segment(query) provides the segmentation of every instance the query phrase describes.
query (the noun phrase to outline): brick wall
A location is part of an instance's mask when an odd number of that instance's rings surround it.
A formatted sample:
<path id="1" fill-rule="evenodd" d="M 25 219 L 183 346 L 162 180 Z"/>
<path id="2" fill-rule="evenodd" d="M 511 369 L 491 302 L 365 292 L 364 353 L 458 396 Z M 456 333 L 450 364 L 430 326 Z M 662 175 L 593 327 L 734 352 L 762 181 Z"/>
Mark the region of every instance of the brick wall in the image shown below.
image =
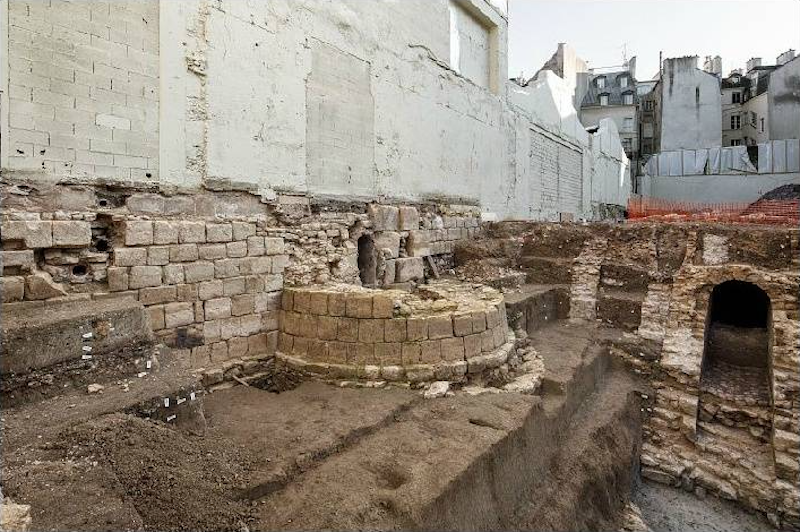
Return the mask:
<path id="1" fill-rule="evenodd" d="M 93 0 L 63 1 L 9 0 L 9 122 L 10 132 L 9 170 L 40 170 L 53 174 L 85 175 L 123 179 L 149 180 L 157 178 L 158 166 L 159 5 L 157 0 L 122 2 Z"/>
<path id="2" fill-rule="evenodd" d="M 555 215 L 560 212 L 581 212 L 582 208 L 583 182 L 583 160 L 582 152 L 536 130 L 531 130 L 530 161 L 532 176 L 541 187 L 541 210 L 547 215 Z"/>

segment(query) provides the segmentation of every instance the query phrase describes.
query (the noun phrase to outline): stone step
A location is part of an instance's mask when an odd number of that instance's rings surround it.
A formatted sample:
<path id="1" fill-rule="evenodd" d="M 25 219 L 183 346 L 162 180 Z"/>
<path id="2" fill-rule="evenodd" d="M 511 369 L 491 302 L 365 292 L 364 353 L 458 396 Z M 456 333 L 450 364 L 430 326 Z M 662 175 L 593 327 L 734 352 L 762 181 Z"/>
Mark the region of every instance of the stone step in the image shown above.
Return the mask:
<path id="1" fill-rule="evenodd" d="M 544 326 L 569 317 L 569 292 L 568 287 L 559 285 L 540 285 L 526 284 L 521 286 L 519 292 L 505 293 L 506 310 L 510 327 L 514 330 L 521 330 L 532 333 Z"/>

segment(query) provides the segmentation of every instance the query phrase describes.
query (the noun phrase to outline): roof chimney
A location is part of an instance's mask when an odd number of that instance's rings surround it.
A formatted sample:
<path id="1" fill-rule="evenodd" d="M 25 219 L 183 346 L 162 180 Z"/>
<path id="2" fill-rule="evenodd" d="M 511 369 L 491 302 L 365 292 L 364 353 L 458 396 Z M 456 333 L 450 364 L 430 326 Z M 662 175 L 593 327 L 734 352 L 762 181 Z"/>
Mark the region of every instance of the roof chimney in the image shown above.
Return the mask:
<path id="1" fill-rule="evenodd" d="M 789 50 L 779 55 L 776 60 L 776 65 L 781 66 L 794 59 L 796 55 L 794 49 L 789 49 Z"/>
<path id="2" fill-rule="evenodd" d="M 748 72 L 752 70 L 757 67 L 760 67 L 762 64 L 762 59 L 760 58 L 751 58 L 751 59 L 747 61 L 746 68 Z"/>

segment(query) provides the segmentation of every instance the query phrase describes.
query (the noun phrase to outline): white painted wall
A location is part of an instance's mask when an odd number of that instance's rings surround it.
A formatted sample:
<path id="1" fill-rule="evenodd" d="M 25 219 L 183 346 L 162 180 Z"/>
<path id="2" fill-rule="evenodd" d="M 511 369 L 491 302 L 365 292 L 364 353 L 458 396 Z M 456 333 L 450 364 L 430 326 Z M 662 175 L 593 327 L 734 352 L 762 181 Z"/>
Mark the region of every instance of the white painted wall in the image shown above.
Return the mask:
<path id="1" fill-rule="evenodd" d="M 800 139 L 800 55 L 774 71 L 770 74 L 769 92 L 769 106 L 768 113 L 769 119 L 770 139 L 776 140 L 783 139 Z"/>
<path id="2" fill-rule="evenodd" d="M 800 173 L 794 173 L 751 175 L 741 175 L 737 174 L 671 177 L 662 177 L 642 176 L 642 196 L 674 201 L 719 203 L 724 202 L 734 203 L 755 201 L 768 192 L 786 184 L 800 184 Z"/>
<path id="3" fill-rule="evenodd" d="M 721 146 L 721 101 L 720 80 L 715 76 L 697 68 L 697 57 L 692 57 L 666 59 L 660 87 L 661 95 L 661 151 L 717 147 Z"/>

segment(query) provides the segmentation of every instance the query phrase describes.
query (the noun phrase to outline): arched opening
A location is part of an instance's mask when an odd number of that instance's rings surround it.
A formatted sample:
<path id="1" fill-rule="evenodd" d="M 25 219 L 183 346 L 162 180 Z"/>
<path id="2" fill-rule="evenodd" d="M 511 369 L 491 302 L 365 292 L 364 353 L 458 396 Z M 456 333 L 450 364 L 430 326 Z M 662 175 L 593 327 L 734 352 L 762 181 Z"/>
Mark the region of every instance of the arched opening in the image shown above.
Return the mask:
<path id="1" fill-rule="evenodd" d="M 368 235 L 363 235 L 358 240 L 358 265 L 360 278 L 363 286 L 375 286 L 377 282 L 377 258 L 374 243 L 372 237 Z"/>
<path id="2" fill-rule="evenodd" d="M 711 293 L 706 324 L 705 342 L 701 373 L 698 413 L 698 434 L 719 441 L 731 441 L 731 437 L 752 449 L 752 457 L 762 457 L 766 465 L 771 462 L 770 442 L 772 430 L 771 395 L 771 304 L 768 295 L 756 285 L 740 281 L 728 281 L 715 287 Z"/>

